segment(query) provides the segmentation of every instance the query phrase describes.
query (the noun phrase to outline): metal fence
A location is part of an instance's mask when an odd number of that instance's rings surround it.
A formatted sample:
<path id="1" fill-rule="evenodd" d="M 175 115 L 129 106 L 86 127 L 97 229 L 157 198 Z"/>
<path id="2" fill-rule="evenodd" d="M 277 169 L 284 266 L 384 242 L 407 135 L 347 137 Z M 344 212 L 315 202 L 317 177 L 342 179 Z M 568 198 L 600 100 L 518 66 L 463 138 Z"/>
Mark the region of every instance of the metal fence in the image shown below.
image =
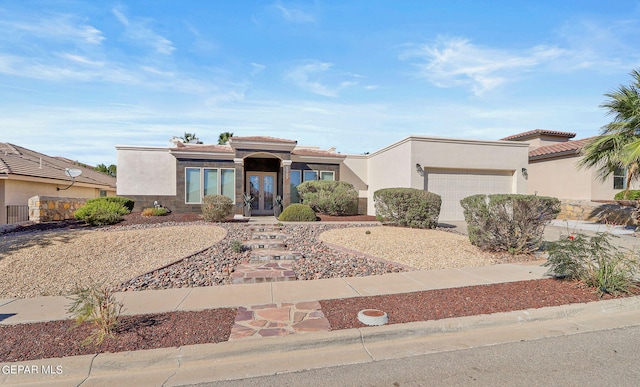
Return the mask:
<path id="1" fill-rule="evenodd" d="M 7 215 L 7 224 L 11 224 L 15 223 L 24 222 L 29 220 L 29 209 L 28 205 L 6 205 Z"/>

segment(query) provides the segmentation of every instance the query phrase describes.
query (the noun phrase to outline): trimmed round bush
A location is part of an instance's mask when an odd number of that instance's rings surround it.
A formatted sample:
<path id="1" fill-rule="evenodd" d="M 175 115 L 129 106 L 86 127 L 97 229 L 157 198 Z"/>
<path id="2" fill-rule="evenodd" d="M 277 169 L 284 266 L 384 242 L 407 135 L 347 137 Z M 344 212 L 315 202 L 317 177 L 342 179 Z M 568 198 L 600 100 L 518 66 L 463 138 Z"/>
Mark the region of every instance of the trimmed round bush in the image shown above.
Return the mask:
<path id="1" fill-rule="evenodd" d="M 201 206 L 204 220 L 219 222 L 224 220 L 233 213 L 233 201 L 229 197 L 222 195 L 204 195 Z"/>
<path id="2" fill-rule="evenodd" d="M 358 194 L 351 183 L 339 181 L 308 181 L 296 186 L 303 203 L 308 205 L 316 212 L 329 215 L 353 215 L 357 214 L 357 204 Z"/>
<path id="3" fill-rule="evenodd" d="M 115 224 L 122 220 L 122 216 L 128 214 L 130 211 L 122 205 L 116 202 L 104 200 L 97 200 L 94 199 L 87 201 L 85 205 L 77 210 L 74 214 L 75 218 L 86 222 L 91 225 L 98 226 Z"/>
<path id="4" fill-rule="evenodd" d="M 297 204 L 292 204 L 286 207 L 278 219 L 282 221 L 292 221 L 303 222 L 316 221 L 316 214 L 310 206 L 303 204 L 299 204 L 295 203 Z"/>
<path id="5" fill-rule="evenodd" d="M 640 198 L 640 190 L 629 190 L 627 199 L 624 198 L 624 195 L 625 191 L 621 191 L 615 194 L 614 199 L 615 200 L 639 200 Z"/>
<path id="6" fill-rule="evenodd" d="M 134 208 L 135 202 L 129 198 L 118 196 L 109 196 L 105 197 L 101 197 L 87 200 L 86 204 L 90 204 L 96 202 L 100 202 L 102 201 L 112 203 L 116 203 L 126 208 L 129 214 Z"/>
<path id="7" fill-rule="evenodd" d="M 506 194 L 485 195 L 481 194 L 464 198 L 460 202 L 464 210 L 464 214 L 467 224 L 469 240 L 473 244 L 485 250 L 506 251 L 513 254 L 528 253 L 538 250 L 542 242 L 544 230 L 547 223 L 556 217 L 560 210 L 560 202 L 557 198 L 532 195 Z"/>
<path id="8" fill-rule="evenodd" d="M 441 206 L 441 197 L 437 194 L 422 190 L 411 188 L 386 188 L 374 192 L 374 203 L 377 219 L 381 222 L 398 226 L 417 228 L 436 228 Z"/>

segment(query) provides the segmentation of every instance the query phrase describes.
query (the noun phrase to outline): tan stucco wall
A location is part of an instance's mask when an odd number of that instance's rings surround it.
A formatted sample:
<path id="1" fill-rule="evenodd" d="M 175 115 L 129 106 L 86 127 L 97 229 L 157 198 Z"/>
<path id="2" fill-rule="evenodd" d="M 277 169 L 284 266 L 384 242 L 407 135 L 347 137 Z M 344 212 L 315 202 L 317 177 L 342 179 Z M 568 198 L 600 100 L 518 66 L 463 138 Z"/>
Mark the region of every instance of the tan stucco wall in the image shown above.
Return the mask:
<path id="1" fill-rule="evenodd" d="M 340 166 L 340 180 L 351 183 L 357 191 L 366 191 L 368 187 L 368 161 L 367 156 L 361 155 L 348 155 Z"/>
<path id="2" fill-rule="evenodd" d="M 368 214 L 375 214 L 373 195 L 376 190 L 384 188 L 403 187 L 423 189 L 425 185 L 424 177 L 416 172 L 416 163 L 427 169 L 459 169 L 514 171 L 513 193 L 527 193 L 527 181 L 520 171 L 528 166 L 528 144 L 514 142 L 500 141 L 483 141 L 440 138 L 417 136 L 412 136 L 407 138 L 371 154 L 369 158 L 368 179 L 369 183 L 368 202 Z"/>
<path id="3" fill-rule="evenodd" d="M 544 161 L 532 162 L 529 166 L 529 193 L 547 196 L 551 196 L 567 200 L 612 200 L 619 190 L 613 189 L 613 176 L 609 176 L 606 180 L 602 181 L 597 176 L 597 170 L 594 168 L 589 169 L 576 167 L 580 157 L 579 156 L 551 159 Z M 634 182 L 630 188 L 637 189 L 638 183 Z"/>
<path id="4" fill-rule="evenodd" d="M 117 165 L 118 169 L 117 182 L 117 191 L 118 195 L 176 195 L 176 161 L 167 148 L 148 148 L 117 146 Z"/>
<path id="5" fill-rule="evenodd" d="M 1 208 L 0 213 L 0 224 L 6 224 L 6 205 L 28 205 L 29 198 L 36 196 L 84 198 L 88 199 L 95 198 L 100 196 L 100 188 L 83 186 L 80 182 L 75 184 L 67 190 L 58 191 L 57 188 L 64 188 L 69 184 L 56 184 L 47 179 L 40 179 L 40 181 L 34 181 L 10 179 L 0 180 L 0 192 L 1 196 L 0 201 Z M 106 190 L 109 196 L 115 195 L 115 189 Z"/>

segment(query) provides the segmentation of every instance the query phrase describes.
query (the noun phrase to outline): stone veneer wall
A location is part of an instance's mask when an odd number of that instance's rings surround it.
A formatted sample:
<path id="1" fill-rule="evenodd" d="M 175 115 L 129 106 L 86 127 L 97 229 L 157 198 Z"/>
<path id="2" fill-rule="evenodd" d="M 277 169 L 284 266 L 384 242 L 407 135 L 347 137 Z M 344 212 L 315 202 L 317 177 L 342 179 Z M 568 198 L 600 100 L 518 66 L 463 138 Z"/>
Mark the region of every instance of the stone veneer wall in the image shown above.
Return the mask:
<path id="1" fill-rule="evenodd" d="M 53 197 L 39 196 L 35 196 L 30 198 L 28 202 L 29 208 L 29 220 L 37 223 L 73 219 L 74 219 L 74 212 L 84 205 L 87 199 L 79 198 Z"/>
<path id="2" fill-rule="evenodd" d="M 635 225 L 633 214 L 637 202 L 633 201 L 594 202 L 588 201 L 575 201 L 563 200 L 561 203 L 561 210 L 557 218 L 560 220 L 579 220 L 597 222 L 621 225 Z"/>

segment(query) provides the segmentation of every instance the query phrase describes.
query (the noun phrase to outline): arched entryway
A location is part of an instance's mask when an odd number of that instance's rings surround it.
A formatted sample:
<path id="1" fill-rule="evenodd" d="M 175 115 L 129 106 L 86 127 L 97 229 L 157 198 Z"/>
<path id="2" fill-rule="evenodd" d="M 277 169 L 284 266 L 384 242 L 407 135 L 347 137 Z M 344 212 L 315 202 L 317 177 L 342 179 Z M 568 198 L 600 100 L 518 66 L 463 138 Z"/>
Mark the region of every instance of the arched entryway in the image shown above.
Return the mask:
<path id="1" fill-rule="evenodd" d="M 244 181 L 244 193 L 251 196 L 253 200 L 251 204 L 251 215 L 274 215 L 274 203 L 277 196 L 282 197 L 282 171 L 281 160 L 277 157 L 266 154 L 261 154 L 250 157 L 244 158 L 244 168 L 245 172 Z"/>

